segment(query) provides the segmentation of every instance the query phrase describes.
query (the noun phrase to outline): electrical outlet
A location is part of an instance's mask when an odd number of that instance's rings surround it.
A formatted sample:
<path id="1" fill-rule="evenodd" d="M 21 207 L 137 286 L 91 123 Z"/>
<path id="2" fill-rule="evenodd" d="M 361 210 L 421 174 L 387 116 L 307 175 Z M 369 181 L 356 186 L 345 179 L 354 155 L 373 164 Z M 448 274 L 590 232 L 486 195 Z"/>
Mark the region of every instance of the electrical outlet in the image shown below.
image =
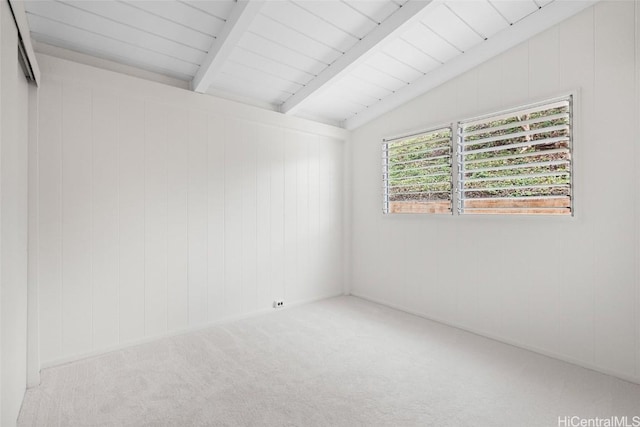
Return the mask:
<path id="1" fill-rule="evenodd" d="M 283 308 L 284 304 L 284 301 L 282 300 L 275 300 L 273 303 L 273 308 Z"/>

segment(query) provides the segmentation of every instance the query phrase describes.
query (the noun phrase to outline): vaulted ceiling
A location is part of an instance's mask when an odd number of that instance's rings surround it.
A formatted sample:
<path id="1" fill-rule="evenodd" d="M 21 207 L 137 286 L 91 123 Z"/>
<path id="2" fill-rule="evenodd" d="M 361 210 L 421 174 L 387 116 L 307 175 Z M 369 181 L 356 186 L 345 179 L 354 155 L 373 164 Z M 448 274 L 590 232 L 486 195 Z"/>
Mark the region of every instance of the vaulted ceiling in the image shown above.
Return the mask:
<path id="1" fill-rule="evenodd" d="M 86 1 L 29 0 L 25 4 L 32 36 L 37 41 L 188 81 L 193 90 L 233 99 L 271 109 L 353 129 L 363 124 L 589 6 L 596 1 L 553 0 L 239 0 Z"/>

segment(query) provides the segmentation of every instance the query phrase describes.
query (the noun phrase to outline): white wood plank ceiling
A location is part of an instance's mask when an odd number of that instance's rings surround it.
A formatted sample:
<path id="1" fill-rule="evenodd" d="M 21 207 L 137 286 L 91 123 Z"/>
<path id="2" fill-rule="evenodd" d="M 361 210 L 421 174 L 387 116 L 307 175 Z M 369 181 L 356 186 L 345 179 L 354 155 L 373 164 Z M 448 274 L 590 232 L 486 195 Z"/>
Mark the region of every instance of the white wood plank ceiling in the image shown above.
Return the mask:
<path id="1" fill-rule="evenodd" d="M 239 0 L 88 1 L 30 0 L 25 3 L 33 39 L 42 42 L 192 82 L 193 90 L 234 99 L 321 121 L 355 128 L 403 102 L 454 76 L 590 5 L 595 1 L 546 0 Z"/>

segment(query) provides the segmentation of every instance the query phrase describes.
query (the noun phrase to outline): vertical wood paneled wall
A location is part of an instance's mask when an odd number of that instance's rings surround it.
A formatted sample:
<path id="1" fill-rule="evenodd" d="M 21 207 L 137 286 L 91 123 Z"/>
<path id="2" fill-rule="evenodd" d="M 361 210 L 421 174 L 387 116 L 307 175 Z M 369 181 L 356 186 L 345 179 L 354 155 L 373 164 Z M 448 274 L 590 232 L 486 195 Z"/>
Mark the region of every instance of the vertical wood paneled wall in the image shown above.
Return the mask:
<path id="1" fill-rule="evenodd" d="M 29 87 L 18 62 L 17 47 L 19 35 L 8 2 L 2 1 L 0 5 L 0 425 L 10 427 L 16 424 L 26 386 L 27 356 L 27 296 L 28 262 L 27 252 L 28 238 L 27 212 L 28 208 L 28 168 L 27 157 L 28 135 Z"/>
<path id="2" fill-rule="evenodd" d="M 43 56 L 44 76 L 40 94 L 39 161 L 39 267 L 40 339 L 41 363 L 45 365 L 175 331 L 271 308 L 272 300 L 283 297 L 289 304 L 343 293 L 343 223 L 343 141 L 328 132 L 305 132 L 270 113 L 263 119 L 248 118 L 223 108 L 208 109 L 200 98 L 190 106 L 185 95 L 174 98 L 175 89 L 165 89 L 169 95 L 153 96 L 102 80 L 74 79 L 73 70 L 79 67 L 90 75 L 86 67 L 64 62 L 66 76 L 46 71 L 59 61 Z M 119 75 L 113 80 L 136 84 L 135 79 Z"/>
<path id="3" fill-rule="evenodd" d="M 638 23 L 640 1 L 603 1 L 355 131 L 352 138 L 353 226 L 353 293 L 508 342 L 640 382 L 640 248 L 640 193 L 638 189 L 640 164 L 639 63 L 640 44 Z M 380 140 L 385 137 L 486 113 L 577 90 L 574 143 L 574 188 L 575 218 L 493 216 L 386 216 L 381 215 Z"/>

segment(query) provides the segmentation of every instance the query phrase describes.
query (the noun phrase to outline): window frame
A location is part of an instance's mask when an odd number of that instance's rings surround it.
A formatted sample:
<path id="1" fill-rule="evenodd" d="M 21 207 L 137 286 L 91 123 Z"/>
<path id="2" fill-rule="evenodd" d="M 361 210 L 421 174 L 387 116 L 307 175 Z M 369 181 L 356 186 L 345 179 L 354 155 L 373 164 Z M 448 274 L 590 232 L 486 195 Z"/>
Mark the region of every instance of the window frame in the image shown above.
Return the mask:
<path id="1" fill-rule="evenodd" d="M 413 214 L 422 215 L 450 216 L 454 215 L 454 200 L 455 188 L 454 173 L 455 161 L 454 140 L 456 136 L 456 122 L 448 122 L 438 125 L 429 127 L 423 130 L 413 131 L 390 137 L 384 138 L 381 145 L 382 149 L 382 174 L 383 206 L 382 211 L 383 215 L 409 215 Z M 449 207 L 448 212 L 392 212 L 390 209 L 390 203 L 388 190 L 390 181 L 388 174 L 389 174 L 389 158 L 388 154 L 389 150 L 388 145 L 393 142 L 421 136 L 444 130 L 448 130 L 450 135 L 448 143 L 449 169 Z"/>
<path id="2" fill-rule="evenodd" d="M 456 162 L 455 163 L 455 175 L 454 180 L 456 188 L 456 192 L 455 201 L 457 205 L 457 216 L 507 216 L 560 217 L 573 217 L 575 213 L 574 202 L 574 182 L 575 166 L 574 150 L 576 95 L 576 91 L 570 91 L 558 95 L 547 97 L 513 107 L 505 108 L 488 113 L 458 120 L 456 121 L 457 135 L 457 141 L 455 149 Z M 515 115 L 517 113 L 532 109 L 536 109 L 548 105 L 564 101 L 568 102 L 568 128 L 569 180 L 568 186 L 569 208 L 570 212 L 567 214 L 539 213 L 510 213 L 506 211 L 498 213 L 482 212 L 465 213 L 462 204 L 464 199 L 461 197 L 462 189 L 462 180 L 460 167 L 463 163 L 462 158 L 463 154 L 460 149 L 462 144 L 462 127 L 464 123 L 480 121 L 487 119 L 498 119 L 503 116 Z"/>
<path id="3" fill-rule="evenodd" d="M 580 95 L 578 89 L 563 91 L 549 96 L 537 98 L 505 108 L 497 108 L 490 112 L 454 120 L 435 126 L 430 126 L 422 130 L 403 133 L 395 136 L 383 138 L 382 143 L 382 149 L 383 161 L 386 151 L 385 146 L 391 141 L 413 137 L 446 128 L 450 128 L 451 132 L 450 150 L 451 156 L 450 175 L 451 189 L 450 201 L 451 205 L 449 214 L 453 216 L 468 217 L 540 217 L 551 218 L 555 217 L 572 218 L 576 216 L 575 207 L 576 160 L 575 141 L 579 128 Z M 493 213 L 461 213 L 459 208 L 461 199 L 460 194 L 460 164 L 459 160 L 460 152 L 460 128 L 462 123 L 497 117 L 504 115 L 542 106 L 562 101 L 568 101 L 569 105 L 568 113 L 569 123 L 568 137 L 569 163 L 569 189 L 568 193 L 570 213 L 566 214 L 540 213 L 511 213 L 507 212 Z M 389 212 L 389 202 L 387 192 L 384 163 L 383 164 L 382 172 L 383 194 L 383 216 L 392 215 L 410 215 L 449 216 L 445 214 L 433 212 Z"/>

